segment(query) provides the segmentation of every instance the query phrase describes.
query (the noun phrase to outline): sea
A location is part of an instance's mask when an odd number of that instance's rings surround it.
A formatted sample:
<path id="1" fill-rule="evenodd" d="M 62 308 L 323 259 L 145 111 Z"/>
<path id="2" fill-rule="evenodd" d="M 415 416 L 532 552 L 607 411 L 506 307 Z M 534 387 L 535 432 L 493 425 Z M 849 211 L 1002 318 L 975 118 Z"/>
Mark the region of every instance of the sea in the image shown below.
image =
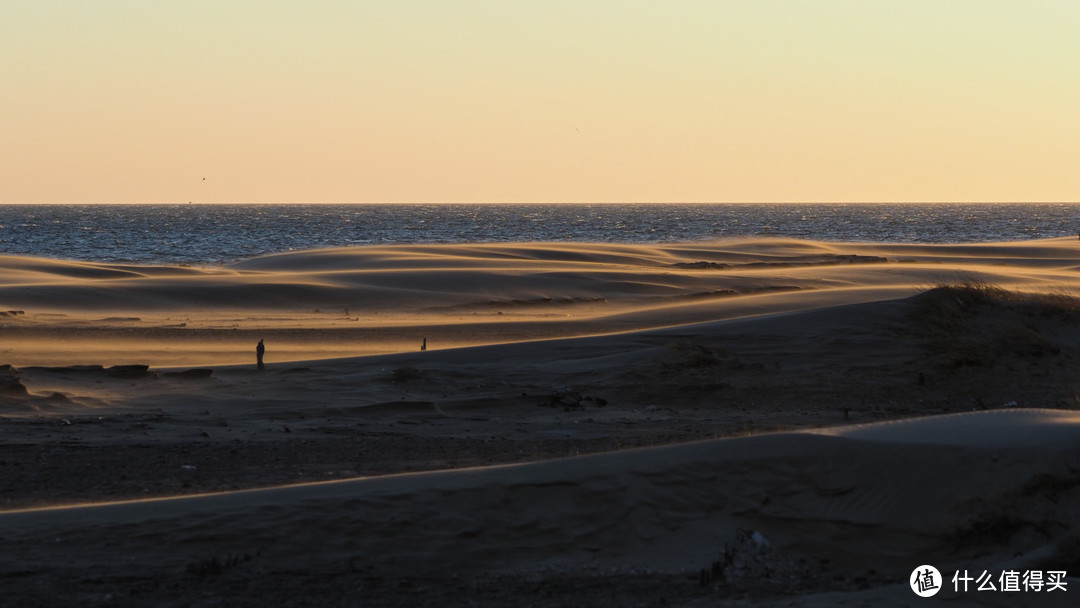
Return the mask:
<path id="1" fill-rule="evenodd" d="M 1078 235 L 1080 205 L 1064 203 L 878 204 L 837 203 L 702 204 L 170 204 L 0 205 L 0 254 L 131 264 L 162 264 L 212 267 L 266 254 L 321 248 L 378 244 L 511 242 L 516 241 L 632 243 L 688 242 L 740 237 L 784 237 L 838 242 L 967 243 L 1037 239 Z"/>

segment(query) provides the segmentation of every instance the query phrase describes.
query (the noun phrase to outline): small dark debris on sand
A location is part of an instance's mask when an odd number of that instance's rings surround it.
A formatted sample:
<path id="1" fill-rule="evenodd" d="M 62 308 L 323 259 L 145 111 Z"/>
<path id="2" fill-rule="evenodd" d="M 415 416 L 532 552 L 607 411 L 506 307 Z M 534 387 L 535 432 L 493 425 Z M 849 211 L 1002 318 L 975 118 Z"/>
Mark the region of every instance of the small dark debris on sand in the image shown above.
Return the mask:
<path id="1" fill-rule="evenodd" d="M 605 407 L 609 402 L 605 399 L 581 394 L 580 392 L 568 389 L 553 392 L 546 400 L 538 405 L 545 407 L 566 408 L 585 408 L 589 402 L 601 407 Z"/>
<path id="2" fill-rule="evenodd" d="M 702 261 L 696 262 L 688 262 L 672 264 L 672 267 L 686 269 L 727 269 L 732 268 L 730 264 Z"/>
<path id="3" fill-rule="evenodd" d="M 216 556 L 209 559 L 191 563 L 185 568 L 186 573 L 197 578 L 203 578 L 220 575 L 226 571 L 252 559 L 250 554 L 238 555 L 234 556 L 230 554 L 223 559 L 220 559 Z"/>
<path id="4" fill-rule="evenodd" d="M 391 374 L 391 380 L 396 383 L 403 383 L 418 379 L 421 377 L 422 373 L 419 369 L 406 365 L 394 369 Z"/>

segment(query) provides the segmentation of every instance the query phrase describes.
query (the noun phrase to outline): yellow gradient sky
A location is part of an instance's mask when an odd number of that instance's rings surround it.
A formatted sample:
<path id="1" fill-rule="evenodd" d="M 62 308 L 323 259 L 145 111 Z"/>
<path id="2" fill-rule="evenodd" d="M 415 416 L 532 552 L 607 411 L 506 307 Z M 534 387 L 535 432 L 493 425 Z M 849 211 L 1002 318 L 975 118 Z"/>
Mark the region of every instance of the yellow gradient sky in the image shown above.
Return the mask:
<path id="1" fill-rule="evenodd" d="M 305 1 L 251 0 L 3 0 L 0 4 L 0 202 L 466 202 L 795 201 L 1080 201 L 1080 2 L 965 0 L 831 1 L 615 0 Z"/>

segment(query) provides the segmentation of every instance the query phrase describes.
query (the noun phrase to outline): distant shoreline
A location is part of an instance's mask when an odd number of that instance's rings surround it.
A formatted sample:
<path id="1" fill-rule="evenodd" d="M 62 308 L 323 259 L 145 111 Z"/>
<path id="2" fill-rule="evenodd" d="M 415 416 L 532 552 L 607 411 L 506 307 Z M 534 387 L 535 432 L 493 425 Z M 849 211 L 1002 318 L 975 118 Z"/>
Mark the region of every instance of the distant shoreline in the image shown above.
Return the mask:
<path id="1" fill-rule="evenodd" d="M 0 205 L 0 253 L 112 263 L 218 266 L 263 255 L 319 248 L 362 245 L 512 242 L 559 242 L 639 244 L 697 242 L 737 238 L 788 238 L 832 242 L 893 243 L 974 243 L 1031 240 L 1080 235 L 1080 223 L 1075 204 L 855 204 L 713 204 L 395 204 L 290 204 Z"/>

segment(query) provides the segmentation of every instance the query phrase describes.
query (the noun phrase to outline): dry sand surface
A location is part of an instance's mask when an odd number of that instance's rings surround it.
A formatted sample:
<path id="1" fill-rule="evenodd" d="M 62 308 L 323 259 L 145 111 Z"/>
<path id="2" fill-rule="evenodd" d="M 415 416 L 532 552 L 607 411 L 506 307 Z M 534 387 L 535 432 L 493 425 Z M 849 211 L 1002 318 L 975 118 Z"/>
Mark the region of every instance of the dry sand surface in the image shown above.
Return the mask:
<path id="1" fill-rule="evenodd" d="M 978 245 L 879 245 L 759 239 L 671 245 L 531 244 L 360 247 L 281 254 L 211 269 L 128 266 L 0 256 L 0 402 L 0 605 L 225 606 L 303 605 L 812 606 L 917 604 L 1075 606 L 1080 568 L 1080 309 L 1080 242 L 1066 239 Z M 1066 570 L 1068 592 L 953 592 L 950 580 L 936 599 L 920 600 L 907 586 L 912 569 L 928 562 L 945 573 Z M 255 370 L 254 345 L 265 339 L 267 369 Z"/>

